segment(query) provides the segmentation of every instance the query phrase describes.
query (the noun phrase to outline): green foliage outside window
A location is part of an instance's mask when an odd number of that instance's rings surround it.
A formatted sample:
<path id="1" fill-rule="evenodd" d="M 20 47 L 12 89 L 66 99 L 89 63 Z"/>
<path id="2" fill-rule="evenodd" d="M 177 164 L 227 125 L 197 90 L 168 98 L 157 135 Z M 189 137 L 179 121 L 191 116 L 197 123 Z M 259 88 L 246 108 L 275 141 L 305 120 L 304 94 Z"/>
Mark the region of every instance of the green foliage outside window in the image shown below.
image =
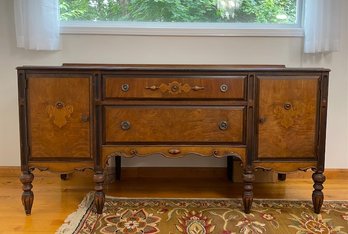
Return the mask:
<path id="1" fill-rule="evenodd" d="M 292 24 L 296 23 L 296 0 L 60 0 L 60 17 L 62 21 L 118 21 L 151 22 L 231 22 L 254 23 L 265 23 Z"/>

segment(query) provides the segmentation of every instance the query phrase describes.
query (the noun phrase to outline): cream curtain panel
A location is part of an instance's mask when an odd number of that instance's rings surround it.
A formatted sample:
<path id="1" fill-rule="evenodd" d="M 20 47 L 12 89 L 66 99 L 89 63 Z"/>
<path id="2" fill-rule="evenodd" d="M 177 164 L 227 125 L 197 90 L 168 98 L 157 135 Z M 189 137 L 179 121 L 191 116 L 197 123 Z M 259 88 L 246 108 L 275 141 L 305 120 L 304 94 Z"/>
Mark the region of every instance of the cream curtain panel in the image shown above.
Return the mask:
<path id="1" fill-rule="evenodd" d="M 14 6 L 16 33 L 17 47 L 23 48 L 31 50 L 59 50 L 60 46 L 60 35 L 59 31 L 60 27 L 59 22 L 59 0 L 14 0 Z"/>
<path id="2" fill-rule="evenodd" d="M 323 53 L 335 51 L 339 50 L 341 42 L 341 34 L 340 30 L 342 29 L 341 25 L 344 18 L 343 15 L 343 10 L 348 1 L 348 0 L 305 0 L 304 17 L 304 30 L 305 34 L 304 43 L 304 53 Z"/>

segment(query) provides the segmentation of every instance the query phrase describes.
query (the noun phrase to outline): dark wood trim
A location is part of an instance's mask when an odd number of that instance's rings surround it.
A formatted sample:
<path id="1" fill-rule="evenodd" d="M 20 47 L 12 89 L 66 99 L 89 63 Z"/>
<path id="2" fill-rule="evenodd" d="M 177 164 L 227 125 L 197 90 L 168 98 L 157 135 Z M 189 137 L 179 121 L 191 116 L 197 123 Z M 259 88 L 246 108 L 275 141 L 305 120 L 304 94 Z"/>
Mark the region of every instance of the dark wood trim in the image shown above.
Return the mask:
<path id="1" fill-rule="evenodd" d="M 104 64 L 84 63 L 63 63 L 62 66 L 78 66 L 89 67 L 93 66 L 100 67 L 100 66 L 105 67 L 148 67 L 153 65 L 145 64 Z M 235 64 L 231 65 L 209 65 L 207 66 L 216 67 L 224 67 L 228 66 L 230 68 L 280 68 L 284 68 L 287 66 L 280 64 L 256 64 L 252 65 L 246 64 Z M 182 64 L 176 64 L 178 65 L 170 64 L 163 64 L 160 66 L 171 67 L 179 67 L 177 66 L 186 67 L 192 67 L 192 65 Z M 201 64 L 193 65 L 193 66 L 198 67 L 205 67 L 208 65 Z"/>
<path id="2" fill-rule="evenodd" d="M 20 151 L 21 159 L 22 171 L 27 171 L 29 170 L 28 165 L 29 153 L 28 134 L 28 125 L 26 115 L 27 117 L 27 80 L 25 71 L 21 70 L 18 70 L 18 94 L 19 110 L 19 114 L 20 136 Z"/>
<path id="3" fill-rule="evenodd" d="M 246 124 L 247 129 L 246 130 L 246 135 L 247 155 L 247 165 L 252 165 L 252 163 L 255 153 L 256 152 L 254 148 L 255 134 L 255 124 L 255 111 L 254 111 L 256 99 L 255 101 L 255 94 L 256 90 L 255 83 L 255 74 L 249 74 L 248 77 L 248 96 L 247 115 L 247 123 L 253 123 L 251 124 Z"/>
<path id="4" fill-rule="evenodd" d="M 92 64 L 87 65 L 75 66 L 27 66 L 17 67 L 17 69 L 36 70 L 67 70 L 71 71 L 84 69 L 85 70 L 97 70 L 101 69 L 106 70 L 114 70 L 135 71 L 139 70 L 144 71 L 159 71 L 161 72 L 166 71 L 171 72 L 176 71 L 205 72 L 209 71 L 211 72 L 215 71 L 222 72 L 238 71 L 243 72 L 274 72 L 278 71 L 285 72 L 283 71 L 300 72 L 311 72 L 315 71 L 320 72 L 329 72 L 329 69 L 317 68 L 286 68 L 283 66 L 273 67 L 273 65 L 270 67 L 264 67 L 255 65 L 248 65 L 244 67 L 240 65 L 201 65 L 151 65 L 123 64 L 116 64 L 111 66 L 107 66 Z"/>
<path id="5" fill-rule="evenodd" d="M 95 163 L 95 171 L 98 172 L 102 171 L 103 165 L 101 165 L 102 163 L 101 158 L 102 152 L 101 148 L 102 140 L 101 132 L 102 134 L 102 115 L 102 106 L 98 105 L 95 105 L 95 112 L 94 116 L 95 122 L 94 127 L 95 143 L 95 159 L 94 157 Z M 94 96 L 94 103 L 97 103 L 101 101 L 101 78 L 100 80 L 101 73 L 99 72 L 95 73 L 93 77 L 94 81 L 93 83 L 95 84 L 93 96 Z"/>
<path id="6" fill-rule="evenodd" d="M 323 73 L 321 78 L 320 87 L 320 102 L 321 102 L 319 107 L 320 109 L 319 120 L 320 120 L 318 138 L 319 138 L 318 143 L 318 162 L 317 169 L 320 173 L 324 171 L 325 163 L 325 154 L 326 132 L 327 118 L 328 96 L 328 85 L 329 79 L 328 81 L 329 74 L 327 73 Z"/>

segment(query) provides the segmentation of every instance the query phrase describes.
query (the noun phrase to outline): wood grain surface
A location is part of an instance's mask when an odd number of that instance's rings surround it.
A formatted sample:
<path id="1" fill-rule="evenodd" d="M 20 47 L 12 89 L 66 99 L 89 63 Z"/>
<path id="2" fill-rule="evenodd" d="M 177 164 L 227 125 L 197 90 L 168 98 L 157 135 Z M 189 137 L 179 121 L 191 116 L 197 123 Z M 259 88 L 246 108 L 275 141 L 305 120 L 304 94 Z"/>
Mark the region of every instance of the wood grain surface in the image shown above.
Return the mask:
<path id="1" fill-rule="evenodd" d="M 259 79 L 260 88 L 259 107 L 259 119 L 260 117 L 258 144 L 258 158 L 316 158 L 315 146 L 316 142 L 317 114 L 318 102 L 317 98 L 318 94 L 318 81 L 319 77 L 314 76 L 312 77 L 294 76 L 290 77 L 280 76 L 264 76 Z"/>
<path id="2" fill-rule="evenodd" d="M 239 143 L 243 142 L 244 116 L 244 107 L 224 107 L 220 108 L 216 107 L 164 107 L 160 108 L 156 107 L 143 107 L 105 107 L 105 140 L 107 143 L 120 142 L 185 142 L 222 142 Z M 123 130 L 120 124 L 124 121 L 128 121 L 130 125 L 129 130 Z M 224 120 L 228 125 L 227 130 L 221 130 L 218 125 Z"/>
<path id="3" fill-rule="evenodd" d="M 58 74 L 52 75 L 29 75 L 28 84 L 28 103 L 29 109 L 28 113 L 29 129 L 29 137 L 32 159 L 48 158 L 52 157 L 57 158 L 62 158 L 66 157 L 73 158 L 91 158 L 90 145 L 90 123 L 87 118 L 87 122 L 82 121 L 82 115 L 90 117 L 90 82 L 89 77 L 65 77 Z M 64 111 L 65 106 L 69 106 L 72 110 L 71 114 L 61 117 L 58 113 Z M 66 122 L 62 127 L 55 122 L 58 118 L 63 118 Z M 49 109 L 54 109 L 58 114 L 50 116 Z M 64 107 L 60 109 L 56 106 L 60 101 Z"/>

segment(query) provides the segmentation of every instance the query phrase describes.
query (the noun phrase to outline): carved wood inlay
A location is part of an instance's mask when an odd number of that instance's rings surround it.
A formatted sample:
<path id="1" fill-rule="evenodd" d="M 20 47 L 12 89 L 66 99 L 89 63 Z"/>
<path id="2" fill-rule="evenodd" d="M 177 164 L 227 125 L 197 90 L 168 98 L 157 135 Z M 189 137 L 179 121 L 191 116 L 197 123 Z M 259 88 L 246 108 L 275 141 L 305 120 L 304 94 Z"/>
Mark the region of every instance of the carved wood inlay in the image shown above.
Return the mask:
<path id="1" fill-rule="evenodd" d="M 186 93 L 190 92 L 191 90 L 195 91 L 204 90 L 204 87 L 198 86 L 194 86 L 192 87 L 188 84 L 187 83 L 183 84 L 179 82 L 175 81 L 165 84 L 163 83 L 158 86 L 154 85 L 147 87 L 144 88 L 149 89 L 155 91 L 159 89 L 162 93 L 167 93 L 167 92 L 171 94 L 178 94 L 183 92 Z"/>
<path id="2" fill-rule="evenodd" d="M 73 106 L 69 105 L 64 105 L 63 103 L 59 102 L 54 106 L 52 105 L 48 105 L 47 108 L 47 112 L 49 116 L 49 117 L 57 127 L 61 128 L 66 125 L 68 121 L 66 120 L 70 118 L 70 117 L 73 112 Z"/>
<path id="3" fill-rule="evenodd" d="M 212 157 L 221 158 L 229 156 L 232 156 L 241 160 L 243 165 L 244 165 L 246 161 L 245 148 L 240 147 L 222 146 L 210 147 L 212 146 L 182 146 L 178 145 L 174 147 L 162 146 L 148 146 L 140 145 L 136 147 L 129 145 L 127 146 L 104 146 L 102 150 L 102 158 L 103 166 L 107 165 L 107 162 L 110 157 L 115 157 L 119 156 L 127 158 L 138 157 L 144 157 L 154 155 L 160 155 L 169 158 L 180 158 L 188 155 L 192 155 L 206 157 Z"/>
<path id="4" fill-rule="evenodd" d="M 275 105 L 274 108 L 274 117 L 278 122 L 280 126 L 287 129 L 293 126 L 296 122 L 300 122 L 305 120 L 301 118 L 306 111 L 313 113 L 315 112 L 315 106 L 306 104 L 302 102 L 296 101 L 295 101 L 291 103 L 286 103 L 283 105 Z"/>
<path id="5" fill-rule="evenodd" d="M 147 153 L 143 154 L 141 153 L 136 149 L 132 149 L 128 152 L 121 152 L 123 151 L 114 152 L 107 156 L 108 157 L 113 157 L 117 156 L 128 157 L 128 158 L 133 157 L 144 157 L 157 154 L 168 158 L 179 157 L 183 157 L 190 154 L 198 156 L 210 157 L 214 157 L 218 158 L 222 157 L 233 156 L 240 158 L 240 156 L 236 153 L 232 151 L 228 153 L 222 153 L 218 150 L 212 150 L 210 154 L 203 154 L 196 152 L 189 152 L 181 153 L 181 151 L 177 149 L 172 149 L 168 150 L 169 155 L 163 152 L 159 152 Z"/>

